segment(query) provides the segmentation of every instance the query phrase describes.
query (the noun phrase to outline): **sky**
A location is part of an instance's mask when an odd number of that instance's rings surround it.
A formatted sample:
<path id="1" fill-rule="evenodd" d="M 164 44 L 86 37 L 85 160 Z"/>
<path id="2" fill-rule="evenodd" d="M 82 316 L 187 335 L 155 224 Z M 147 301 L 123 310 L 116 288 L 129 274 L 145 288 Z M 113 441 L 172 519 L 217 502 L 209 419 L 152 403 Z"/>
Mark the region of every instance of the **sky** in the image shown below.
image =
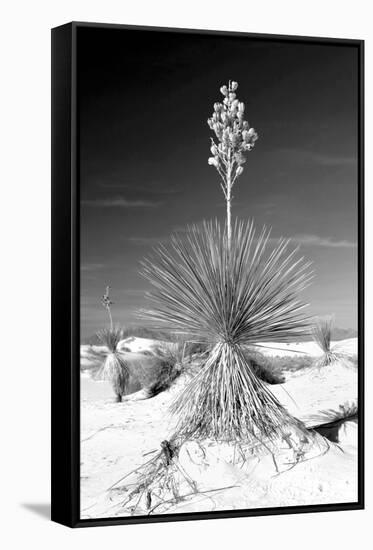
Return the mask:
<path id="1" fill-rule="evenodd" d="M 272 238 L 290 237 L 305 257 L 313 263 L 314 281 L 303 294 L 310 315 L 334 315 L 336 327 L 356 329 L 357 321 L 358 57 L 357 49 L 351 46 L 310 44 L 195 34 L 97 28 L 78 28 L 78 86 L 81 225 L 81 338 L 88 337 L 107 324 L 107 314 L 100 302 L 106 285 L 110 284 L 114 322 L 124 325 L 139 325 L 135 312 L 146 304 L 144 294 L 150 285 L 139 275 L 139 263 L 160 242 L 166 243 L 172 232 L 206 219 L 225 219 L 225 205 L 216 170 L 207 163 L 212 133 L 207 124 L 214 102 L 223 99 L 218 89 L 230 79 L 239 82 L 237 97 L 246 104 L 245 117 L 260 135 L 255 147 L 248 155 L 244 171 L 234 188 L 233 217 L 254 220 L 259 230 L 264 225 L 272 228 Z"/>

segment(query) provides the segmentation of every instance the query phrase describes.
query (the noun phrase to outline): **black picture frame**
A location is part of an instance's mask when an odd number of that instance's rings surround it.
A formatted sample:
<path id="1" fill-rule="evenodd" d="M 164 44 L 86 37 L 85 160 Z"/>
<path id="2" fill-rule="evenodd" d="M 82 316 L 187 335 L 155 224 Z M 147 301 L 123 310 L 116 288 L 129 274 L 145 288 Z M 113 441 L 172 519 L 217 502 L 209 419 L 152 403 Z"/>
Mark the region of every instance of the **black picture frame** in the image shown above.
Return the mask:
<path id="1" fill-rule="evenodd" d="M 220 31 L 149 27 L 73 22 L 52 29 L 52 359 L 52 491 L 52 520 L 70 527 L 79 527 L 240 517 L 353 510 L 364 509 L 364 41 L 357 40 L 224 32 Z M 359 63 L 358 193 L 358 336 L 359 370 L 358 393 L 359 405 L 358 502 L 350 503 L 257 509 L 125 517 L 121 518 L 80 519 L 79 467 L 80 463 L 80 420 L 79 397 L 80 393 L 79 360 L 80 333 L 79 318 L 80 299 L 79 184 L 79 111 L 77 103 L 77 34 L 82 27 L 88 27 L 159 32 L 204 34 L 214 36 L 229 36 L 238 35 L 262 40 L 273 39 L 295 43 L 347 45 L 358 49 Z"/>

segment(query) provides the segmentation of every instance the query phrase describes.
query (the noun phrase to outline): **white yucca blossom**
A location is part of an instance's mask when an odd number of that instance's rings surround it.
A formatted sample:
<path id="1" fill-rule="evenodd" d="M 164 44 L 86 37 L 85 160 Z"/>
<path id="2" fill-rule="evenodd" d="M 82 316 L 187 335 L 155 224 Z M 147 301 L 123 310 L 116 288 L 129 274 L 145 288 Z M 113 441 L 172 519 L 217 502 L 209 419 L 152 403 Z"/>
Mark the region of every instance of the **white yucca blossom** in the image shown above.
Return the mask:
<path id="1" fill-rule="evenodd" d="M 244 103 L 238 100 L 235 92 L 238 87 L 238 83 L 230 80 L 228 86 L 225 85 L 219 88 L 224 98 L 222 103 L 218 102 L 214 103 L 214 111 L 212 115 L 208 120 L 209 127 L 214 131 L 217 142 L 211 137 L 211 152 L 212 156 L 208 159 L 208 163 L 216 168 L 221 178 L 221 185 L 227 204 L 227 215 L 228 245 L 230 245 L 231 237 L 231 211 L 232 189 L 237 179 L 243 172 L 243 166 L 246 161 L 246 154 L 252 150 L 258 138 L 258 134 L 244 118 L 245 107 Z"/>

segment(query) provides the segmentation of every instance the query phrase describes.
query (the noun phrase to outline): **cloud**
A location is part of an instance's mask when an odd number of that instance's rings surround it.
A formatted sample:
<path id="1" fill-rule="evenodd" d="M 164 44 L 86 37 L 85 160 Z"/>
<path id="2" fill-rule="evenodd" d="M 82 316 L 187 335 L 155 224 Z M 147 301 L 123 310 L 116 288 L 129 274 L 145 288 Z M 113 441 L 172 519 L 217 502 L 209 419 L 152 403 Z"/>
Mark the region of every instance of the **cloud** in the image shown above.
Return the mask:
<path id="1" fill-rule="evenodd" d="M 272 210 L 276 208 L 278 208 L 278 203 L 267 201 L 269 202 L 259 202 L 255 204 L 254 202 L 254 207 L 266 210 Z"/>
<path id="2" fill-rule="evenodd" d="M 82 263 L 80 267 L 81 271 L 88 272 L 93 272 L 104 268 L 105 266 L 104 264 L 98 263 Z"/>
<path id="3" fill-rule="evenodd" d="M 310 154 L 310 159 L 319 164 L 326 166 L 333 166 L 331 167 L 340 166 L 352 166 L 357 164 L 357 158 L 353 156 L 338 156 L 318 154 Z"/>
<path id="4" fill-rule="evenodd" d="M 140 191 L 147 194 L 153 195 L 157 195 L 174 194 L 181 193 L 184 189 L 178 184 L 163 184 L 155 181 L 146 183 L 133 183 L 123 182 L 117 181 L 119 182 L 100 182 L 98 187 L 109 189 L 115 189 L 119 190 L 128 189 L 132 191 L 136 190 L 137 192 Z"/>
<path id="5" fill-rule="evenodd" d="M 355 248 L 357 245 L 357 243 L 353 241 L 343 240 L 336 241 L 329 237 L 321 237 L 316 235 L 308 234 L 299 234 L 292 237 L 291 240 L 303 245 L 310 246 L 314 246 L 336 248 Z"/>
<path id="6" fill-rule="evenodd" d="M 357 243 L 353 241 L 343 240 L 334 240 L 329 237 L 323 237 L 311 234 L 297 234 L 288 238 L 294 243 L 298 243 L 305 246 L 313 246 L 335 248 L 357 248 Z M 152 246 L 169 243 L 171 240 L 171 233 L 170 236 L 136 236 L 128 237 L 127 240 L 135 245 L 146 246 Z M 180 239 L 185 237 L 183 237 L 188 231 L 188 226 L 175 226 L 173 229 L 172 234 L 178 233 Z M 270 237 L 268 240 L 268 244 L 277 244 L 281 237 Z"/>
<path id="7" fill-rule="evenodd" d="M 128 288 L 123 291 L 123 294 L 128 296 L 135 297 L 143 297 L 147 291 L 148 290 L 142 289 L 128 289 Z"/>
<path id="8" fill-rule="evenodd" d="M 158 201 L 144 200 L 133 200 L 120 197 L 115 198 L 101 199 L 90 199 L 82 200 L 81 203 L 83 205 L 92 207 L 109 208 L 155 208 L 161 205 L 162 203 Z"/>
<path id="9" fill-rule="evenodd" d="M 191 226 L 201 226 L 203 222 L 197 222 L 181 226 L 176 225 L 171 228 L 169 235 L 159 236 L 135 236 L 127 237 L 127 241 L 128 241 L 136 245 L 152 245 L 167 244 L 171 242 L 171 237 L 177 234 L 179 240 L 183 240 L 188 232 Z"/>
<path id="10" fill-rule="evenodd" d="M 193 227 L 202 228 L 204 223 L 207 221 L 205 220 L 200 220 L 198 221 L 192 221 L 183 225 L 177 225 L 173 226 L 171 230 L 172 234 L 183 234 L 188 233 L 191 227 Z M 226 204 L 223 205 L 226 206 Z"/>
<path id="11" fill-rule="evenodd" d="M 287 148 L 283 148 L 276 151 L 280 156 L 290 156 L 294 162 L 301 163 L 310 163 L 328 167 L 351 166 L 357 165 L 357 157 L 353 155 L 336 155 L 307 150 Z"/>
<path id="12" fill-rule="evenodd" d="M 151 245 L 155 245 L 164 244 L 170 241 L 170 237 L 149 237 L 133 236 L 127 238 L 128 241 L 136 245 L 144 246 Z"/>

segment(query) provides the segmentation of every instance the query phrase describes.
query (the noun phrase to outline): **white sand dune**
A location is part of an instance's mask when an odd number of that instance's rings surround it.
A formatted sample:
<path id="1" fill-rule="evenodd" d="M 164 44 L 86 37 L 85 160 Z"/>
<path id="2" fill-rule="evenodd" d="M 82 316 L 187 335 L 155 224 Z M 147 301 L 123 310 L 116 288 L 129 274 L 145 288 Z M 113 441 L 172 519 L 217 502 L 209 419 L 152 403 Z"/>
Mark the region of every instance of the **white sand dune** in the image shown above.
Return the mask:
<path id="1" fill-rule="evenodd" d="M 128 338 L 121 340 L 118 345 L 119 349 L 123 348 L 127 348 L 132 352 L 137 352 L 152 351 L 156 347 L 163 344 L 161 342 L 153 339 L 137 337 L 128 337 Z"/>
<path id="2" fill-rule="evenodd" d="M 208 490 L 213 492 L 198 495 L 174 506 L 170 511 L 179 513 L 194 511 L 345 502 L 357 501 L 357 427 L 355 419 L 350 419 L 337 426 L 338 444 L 330 442 L 325 446 L 325 439 L 316 433 L 314 445 L 307 452 L 306 458 L 294 467 L 286 466 L 287 462 L 292 463 L 285 451 L 280 449 L 277 457 L 282 473 L 278 475 L 271 456 L 249 459 L 243 469 L 234 464 L 221 446 L 217 447 L 213 445 L 208 450 L 207 458 L 198 465 L 198 460 L 190 461 L 189 457 L 193 451 L 191 447 L 181 452 L 180 459 L 185 469 L 192 468 L 194 477 L 200 490 Z M 119 483 L 117 491 L 108 493 L 107 489 L 126 474 L 140 466 L 152 456 L 152 451 L 159 450 L 161 441 L 170 438 L 174 429 L 174 421 L 168 414 L 169 405 L 186 382 L 181 379 L 168 391 L 148 400 L 115 404 L 111 402 L 109 384 L 97 383 L 82 376 L 81 429 L 81 513 L 84 518 L 105 517 L 129 514 L 119 506 L 124 497 Z M 271 386 L 271 390 L 288 410 L 310 427 L 326 424 L 355 410 L 357 403 L 357 370 L 339 364 L 319 371 L 306 370 L 301 374 L 278 386 Z M 154 341 L 142 342 L 142 338 L 130 342 L 136 351 L 154 345 Z M 310 342 L 294 344 L 301 351 L 312 349 Z M 346 341 L 338 343 L 350 349 L 356 349 L 356 342 Z M 87 384 L 99 385 L 97 390 L 84 391 Z M 284 346 L 274 343 L 273 348 Z M 234 485 L 231 489 L 221 488 Z"/>
<path id="3" fill-rule="evenodd" d="M 307 427 L 318 426 L 335 420 L 340 414 L 343 418 L 342 408 L 349 410 L 357 409 L 357 367 L 347 367 L 340 363 L 321 369 L 308 369 L 302 374 L 289 380 L 283 384 L 271 386 L 271 391 L 292 415 L 304 422 Z"/>
<path id="4" fill-rule="evenodd" d="M 260 457 L 247 458 L 244 466 L 234 464 L 222 445 L 204 448 L 203 460 L 197 448 L 192 455 L 195 443 L 191 442 L 182 447 L 180 462 L 185 472 L 195 480 L 201 493 L 207 491 L 184 502 L 180 502 L 173 507 L 172 512 L 191 512 L 206 510 L 259 508 L 344 502 L 352 502 L 357 500 L 357 488 L 356 443 L 342 446 L 327 442 L 321 435 L 315 434 L 313 445 L 297 465 L 293 450 L 283 448 L 276 454 L 275 461 L 270 454 Z"/>
<path id="5" fill-rule="evenodd" d="M 118 349 L 124 353 L 129 352 L 136 354 L 136 353 L 140 354 L 144 352 L 154 351 L 155 348 L 164 344 L 165 343 L 152 339 L 133 337 L 128 337 L 128 338 L 121 340 L 118 345 Z M 85 344 L 80 346 L 80 363 L 82 370 L 91 368 L 93 364 L 93 357 L 96 356 L 105 355 L 106 347 L 101 345 L 91 345 Z M 131 358 L 135 358 L 134 354 Z"/>
<path id="6" fill-rule="evenodd" d="M 322 351 L 318 345 L 313 341 L 304 342 L 278 343 L 274 342 L 258 343 L 258 349 L 264 354 L 268 356 L 299 356 L 306 354 L 314 357 L 322 355 Z M 353 355 L 357 355 L 357 338 L 352 338 L 339 341 L 334 341 L 331 343 L 331 347 L 337 350 Z"/>

